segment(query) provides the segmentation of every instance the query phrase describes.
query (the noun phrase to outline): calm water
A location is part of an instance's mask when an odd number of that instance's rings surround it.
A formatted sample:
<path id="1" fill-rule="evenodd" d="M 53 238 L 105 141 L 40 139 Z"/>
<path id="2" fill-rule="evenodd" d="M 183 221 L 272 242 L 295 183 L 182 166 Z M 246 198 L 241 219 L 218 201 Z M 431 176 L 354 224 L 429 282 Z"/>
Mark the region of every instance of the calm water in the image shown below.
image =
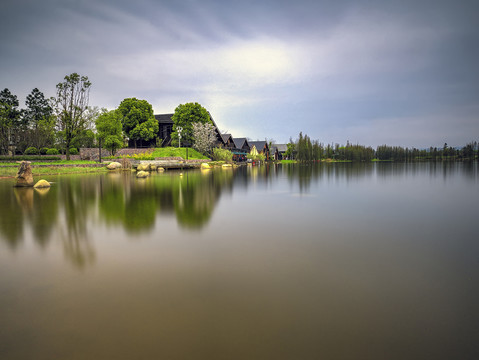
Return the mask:
<path id="1" fill-rule="evenodd" d="M 0 359 L 435 359 L 479 359 L 479 244 L 478 227 L 479 173 L 478 164 L 385 164 L 336 164 L 316 166 L 278 166 L 202 172 L 167 172 L 142 180 L 123 174 L 45 177 L 54 183 L 50 190 L 14 189 L 11 180 L 0 180 Z"/>

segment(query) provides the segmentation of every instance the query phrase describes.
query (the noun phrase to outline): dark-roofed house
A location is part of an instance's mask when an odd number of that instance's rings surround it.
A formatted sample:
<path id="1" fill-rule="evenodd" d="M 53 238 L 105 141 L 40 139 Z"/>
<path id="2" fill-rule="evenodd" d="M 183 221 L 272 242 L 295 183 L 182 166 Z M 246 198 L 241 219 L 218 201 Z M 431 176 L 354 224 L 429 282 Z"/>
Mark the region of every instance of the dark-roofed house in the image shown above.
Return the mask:
<path id="1" fill-rule="evenodd" d="M 250 141 L 249 144 L 251 148 L 254 146 L 255 146 L 259 154 L 260 154 L 264 155 L 266 160 L 269 160 L 270 152 L 268 145 L 266 141 Z"/>
<path id="2" fill-rule="evenodd" d="M 224 144 L 224 148 L 230 150 L 234 149 L 235 148 L 235 144 L 233 140 L 233 138 L 231 134 L 221 134 L 222 139 Z"/>
<path id="3" fill-rule="evenodd" d="M 273 155 L 275 161 L 276 160 L 283 160 L 284 156 L 284 154 L 287 150 L 287 144 L 273 144 L 270 150 Z"/>
<path id="4" fill-rule="evenodd" d="M 155 115 L 155 118 L 158 122 L 159 126 L 158 137 L 161 141 L 161 146 L 163 147 L 167 146 L 171 146 L 171 137 L 173 125 L 173 121 L 172 119 L 173 113 L 168 114 L 161 114 Z M 217 137 L 217 145 L 224 145 L 223 139 L 219 130 L 213 118 L 209 112 L 208 113 L 214 126 Z M 152 141 L 154 147 L 156 143 L 156 139 Z"/>
<path id="5" fill-rule="evenodd" d="M 246 138 L 233 138 L 234 146 L 236 147 L 232 150 L 233 156 L 233 160 L 236 161 L 244 161 L 246 160 L 246 156 L 249 152 L 250 151 L 250 147 L 248 142 Z"/>
<path id="6" fill-rule="evenodd" d="M 172 118 L 173 114 L 169 114 L 163 114 L 155 115 L 155 118 L 158 122 L 159 126 L 158 137 L 162 142 L 161 141 L 162 146 L 169 146 L 171 143 L 171 136 L 173 124 Z"/>

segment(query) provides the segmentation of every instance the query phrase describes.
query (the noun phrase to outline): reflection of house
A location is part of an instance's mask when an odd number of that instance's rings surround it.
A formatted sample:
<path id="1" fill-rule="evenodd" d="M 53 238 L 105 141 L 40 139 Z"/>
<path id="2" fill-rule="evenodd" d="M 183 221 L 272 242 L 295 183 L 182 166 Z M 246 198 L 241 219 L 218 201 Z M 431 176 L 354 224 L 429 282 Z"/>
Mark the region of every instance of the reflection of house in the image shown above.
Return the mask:
<path id="1" fill-rule="evenodd" d="M 266 141 L 250 141 L 249 143 L 250 147 L 251 147 L 255 146 L 259 154 L 264 155 L 266 160 L 269 160 L 270 152 L 268 145 Z"/>
<path id="2" fill-rule="evenodd" d="M 246 160 L 246 156 L 249 152 L 250 151 L 250 147 L 248 142 L 246 138 L 233 138 L 234 145 L 234 149 L 232 150 L 233 156 L 233 160 L 238 161 L 242 161 Z"/>
<path id="3" fill-rule="evenodd" d="M 287 144 L 273 144 L 270 150 L 271 153 L 275 161 L 276 160 L 283 160 L 285 152 L 287 151 Z"/>

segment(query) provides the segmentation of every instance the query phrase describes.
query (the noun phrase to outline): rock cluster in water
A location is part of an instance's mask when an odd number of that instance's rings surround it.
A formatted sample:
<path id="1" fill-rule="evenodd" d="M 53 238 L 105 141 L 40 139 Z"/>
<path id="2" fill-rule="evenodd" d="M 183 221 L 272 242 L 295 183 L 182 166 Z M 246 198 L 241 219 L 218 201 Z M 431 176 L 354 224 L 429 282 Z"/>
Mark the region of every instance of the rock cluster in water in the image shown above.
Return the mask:
<path id="1" fill-rule="evenodd" d="M 22 161 L 19 168 L 16 176 L 15 179 L 16 180 L 15 185 L 17 187 L 31 187 L 34 185 L 34 181 L 30 164 L 32 163 L 28 161 Z"/>

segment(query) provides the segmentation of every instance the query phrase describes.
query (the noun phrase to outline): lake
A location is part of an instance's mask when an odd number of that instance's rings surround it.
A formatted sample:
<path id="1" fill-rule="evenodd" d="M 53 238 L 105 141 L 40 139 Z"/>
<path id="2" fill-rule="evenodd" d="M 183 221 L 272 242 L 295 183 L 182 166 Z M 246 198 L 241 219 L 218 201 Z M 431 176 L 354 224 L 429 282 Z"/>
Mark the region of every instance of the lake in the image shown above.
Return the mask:
<path id="1" fill-rule="evenodd" d="M 383 359 L 479 359 L 479 242 L 478 231 L 479 169 L 477 163 L 394 163 L 338 164 L 279 165 L 198 171 L 170 171 L 139 180 L 127 172 L 77 176 L 44 176 L 53 183 L 49 190 L 13 188 L 13 180 L 0 180 L 0 359 Z"/>

